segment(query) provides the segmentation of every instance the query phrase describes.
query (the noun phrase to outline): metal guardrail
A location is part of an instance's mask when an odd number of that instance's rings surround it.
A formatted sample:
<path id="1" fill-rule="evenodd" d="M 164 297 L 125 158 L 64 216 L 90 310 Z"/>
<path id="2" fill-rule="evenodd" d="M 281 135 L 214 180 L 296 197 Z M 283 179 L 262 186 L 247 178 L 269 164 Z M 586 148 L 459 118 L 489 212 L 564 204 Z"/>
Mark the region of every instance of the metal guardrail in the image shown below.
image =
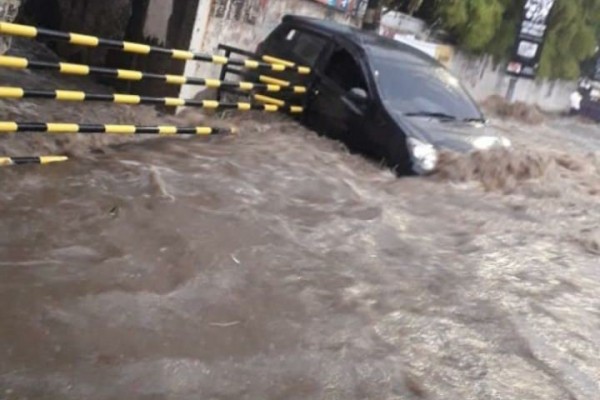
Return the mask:
<path id="1" fill-rule="evenodd" d="M 122 93 L 106 94 L 56 89 L 51 90 L 14 87 L 0 87 L 0 99 L 23 99 L 28 98 L 78 102 L 107 102 L 133 105 L 148 104 L 177 107 L 194 107 L 213 109 L 247 111 L 256 110 L 268 112 L 284 111 L 293 114 L 302 114 L 303 106 L 289 104 L 284 100 L 266 95 L 262 92 L 294 95 L 307 93 L 306 87 L 281 78 L 266 75 L 261 71 L 285 72 L 303 76 L 311 74 L 311 69 L 276 57 L 264 55 L 259 62 L 254 54 L 228 46 L 218 46 L 226 51 L 226 56 L 197 53 L 185 50 L 172 49 L 131 42 L 114 40 L 88 35 L 50 30 L 32 26 L 0 22 L 0 34 L 50 40 L 64 41 L 74 45 L 93 47 L 105 47 L 139 55 L 162 54 L 175 59 L 207 62 L 223 66 L 220 79 L 198 78 L 180 75 L 158 74 L 135 70 L 98 67 L 82 64 L 49 61 L 31 60 L 27 58 L 0 55 L 0 68 L 22 69 L 55 71 L 62 74 L 80 76 L 99 75 L 127 81 L 158 80 L 173 85 L 194 85 L 217 89 L 217 100 L 199 100 L 170 97 L 153 97 Z M 152 126 L 104 124 L 0 121 L 0 134 L 8 134 L 21 132 L 86 134 L 97 133 L 127 135 L 211 135 L 236 133 L 235 128 L 164 126 L 160 125 Z M 36 157 L 0 157 L 0 165 L 44 164 L 66 161 L 68 157 L 58 156 Z M 240 69 L 256 70 L 258 82 L 244 81 L 229 81 L 224 78 L 229 71 L 241 76 Z M 256 102 L 220 102 L 222 91 L 242 92 Z M 233 54 L 240 55 L 244 58 L 232 58 Z"/>
<path id="2" fill-rule="evenodd" d="M 45 90 L 29 89 L 14 87 L 0 87 L 0 98 L 11 99 L 22 99 L 26 98 L 47 99 L 62 101 L 87 102 L 109 102 L 119 104 L 127 104 L 131 105 L 146 104 L 160 105 L 176 107 L 182 106 L 209 109 L 214 109 L 247 111 L 256 110 L 270 112 L 275 112 L 283 110 L 296 114 L 304 112 L 302 107 L 294 106 L 287 107 L 285 102 L 266 96 L 258 94 L 253 95 L 255 99 L 264 104 L 259 104 L 243 102 L 228 103 L 211 100 L 198 100 L 167 97 L 155 97 L 126 94 L 110 94 L 90 93 L 82 91 L 64 90 Z"/>
<path id="3" fill-rule="evenodd" d="M 185 127 L 166 125 L 149 126 L 133 125 L 90 124 L 86 123 L 81 124 L 71 123 L 20 122 L 0 121 L 0 134 L 8 134 L 22 132 L 85 134 L 100 133 L 122 135 L 159 135 L 163 136 L 184 135 L 205 135 L 232 134 L 237 132 L 235 128 L 222 128 L 201 126 L 189 127 Z"/>
<path id="4" fill-rule="evenodd" d="M 0 67 L 18 69 L 45 70 L 56 71 L 62 74 L 83 76 L 96 75 L 107 76 L 119 80 L 130 80 L 134 81 L 149 80 L 157 80 L 174 85 L 191 85 L 204 86 L 210 88 L 219 88 L 226 87 L 233 88 L 245 91 L 258 90 L 263 90 L 269 92 L 289 92 L 297 94 L 302 94 L 306 93 L 306 87 L 302 86 L 291 86 L 290 82 L 266 76 L 260 76 L 261 83 L 228 81 L 213 79 L 188 77 L 181 75 L 157 74 L 135 70 L 123 69 L 116 69 L 100 67 L 96 67 L 80 64 L 31 60 L 23 57 L 5 56 L 0 56 Z"/>
<path id="5" fill-rule="evenodd" d="M 292 82 L 284 79 L 262 74 L 254 77 L 263 84 L 270 84 L 289 89 L 293 84 Z M 235 54 L 247 57 L 257 57 L 254 53 L 237 48 L 229 45 L 219 44 L 218 49 L 224 52 L 226 58 L 228 58 Z M 283 107 L 288 106 L 285 100 L 275 98 L 271 96 L 266 96 L 261 94 L 253 95 L 253 98 L 258 101 Z M 238 68 L 227 65 L 222 65 L 219 80 L 226 80 L 228 73 L 237 76 L 245 77 L 245 73 Z M 223 93 L 227 93 L 236 95 L 240 95 L 240 91 L 235 88 L 229 87 L 223 87 L 218 89 L 217 94 L 217 100 L 221 100 Z M 261 58 L 267 62 L 278 62 L 293 68 L 296 64 L 292 62 L 266 55 Z M 304 94 L 309 90 L 304 84 L 304 82 L 300 82 L 302 88 L 304 88 Z M 304 101 L 302 105 L 289 106 L 305 109 Z M 289 91 L 280 91 L 286 93 Z"/>
<path id="6" fill-rule="evenodd" d="M 234 65 L 249 69 L 269 69 L 275 71 L 293 71 L 299 74 L 307 75 L 311 73 L 310 67 L 298 66 L 293 63 L 273 57 L 265 56 L 263 62 L 251 59 L 244 59 L 238 60 L 216 55 L 197 53 L 187 50 L 165 48 L 139 43 L 101 38 L 96 36 L 51 30 L 32 26 L 16 24 L 5 22 L 0 22 L 0 34 L 30 38 L 64 41 L 74 45 L 92 47 L 102 47 L 116 49 L 121 51 L 140 55 L 161 54 L 179 60 L 192 60 L 224 65 Z"/>
<path id="7" fill-rule="evenodd" d="M 64 156 L 36 156 L 32 157 L 0 157 L 0 167 L 18 165 L 25 165 L 38 164 L 43 165 L 53 163 L 63 162 L 68 161 L 68 157 Z"/>

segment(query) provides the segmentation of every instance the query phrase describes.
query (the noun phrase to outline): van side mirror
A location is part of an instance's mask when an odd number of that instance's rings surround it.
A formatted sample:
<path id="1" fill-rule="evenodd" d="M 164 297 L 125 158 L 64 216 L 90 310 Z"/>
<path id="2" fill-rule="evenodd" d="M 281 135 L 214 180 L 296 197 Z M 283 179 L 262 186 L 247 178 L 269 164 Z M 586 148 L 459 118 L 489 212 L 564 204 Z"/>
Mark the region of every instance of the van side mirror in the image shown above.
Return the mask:
<path id="1" fill-rule="evenodd" d="M 363 104 L 367 102 L 368 100 L 368 94 L 364 89 L 360 88 L 352 88 L 349 92 L 349 94 L 350 98 L 358 103 Z"/>

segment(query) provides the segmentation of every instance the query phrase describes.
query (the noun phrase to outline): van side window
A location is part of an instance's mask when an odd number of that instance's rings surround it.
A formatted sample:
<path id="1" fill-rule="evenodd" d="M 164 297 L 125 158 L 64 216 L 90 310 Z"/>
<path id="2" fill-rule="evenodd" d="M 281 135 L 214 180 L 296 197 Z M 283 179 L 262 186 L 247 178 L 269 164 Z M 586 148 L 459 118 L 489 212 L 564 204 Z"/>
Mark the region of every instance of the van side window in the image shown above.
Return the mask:
<path id="1" fill-rule="evenodd" d="M 309 66 L 313 66 L 326 45 L 326 40 L 318 36 L 308 32 L 292 29 L 287 34 L 285 38 L 288 47 L 294 55 L 300 59 L 305 64 Z"/>
<path id="2" fill-rule="evenodd" d="M 343 49 L 334 51 L 325 69 L 325 75 L 328 77 L 341 87 L 343 91 L 349 91 L 355 88 L 359 88 L 367 91 L 367 86 L 365 77 L 359 65 L 353 56 L 347 51 Z"/>

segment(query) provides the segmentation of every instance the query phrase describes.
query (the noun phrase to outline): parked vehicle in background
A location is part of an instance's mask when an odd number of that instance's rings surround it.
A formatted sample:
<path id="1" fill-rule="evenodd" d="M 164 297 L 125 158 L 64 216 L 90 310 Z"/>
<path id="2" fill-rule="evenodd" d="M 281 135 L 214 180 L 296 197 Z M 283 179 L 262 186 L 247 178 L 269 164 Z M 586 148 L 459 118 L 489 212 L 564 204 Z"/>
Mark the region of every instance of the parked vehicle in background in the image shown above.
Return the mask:
<path id="1" fill-rule="evenodd" d="M 318 132 L 343 142 L 352 150 L 376 159 L 383 160 L 400 174 L 427 174 L 436 169 L 439 151 L 444 149 L 462 152 L 510 146 L 510 142 L 491 130 L 478 106 L 452 74 L 436 60 L 412 47 L 380 36 L 328 21 L 296 16 L 285 16 L 281 24 L 258 46 L 257 56 L 270 55 L 312 67 L 313 75 L 308 84 L 309 88 L 302 122 Z"/>
<path id="2" fill-rule="evenodd" d="M 577 90 L 571 94 L 570 98 L 571 108 L 571 115 L 578 115 L 600 123 L 600 81 L 587 79 L 582 79 L 579 83 Z"/>

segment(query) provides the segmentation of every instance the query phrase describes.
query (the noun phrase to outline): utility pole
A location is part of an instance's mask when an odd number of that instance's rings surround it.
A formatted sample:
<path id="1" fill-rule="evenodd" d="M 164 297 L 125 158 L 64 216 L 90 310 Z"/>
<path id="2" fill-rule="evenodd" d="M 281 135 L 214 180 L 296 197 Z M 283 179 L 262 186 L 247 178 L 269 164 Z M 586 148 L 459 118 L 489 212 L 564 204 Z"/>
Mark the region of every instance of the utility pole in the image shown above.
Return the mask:
<path id="1" fill-rule="evenodd" d="M 381 16 L 382 7 L 381 0 L 368 0 L 367 6 L 363 21 L 362 27 L 364 30 L 373 31 L 377 32 L 379 28 Z"/>
<path id="2" fill-rule="evenodd" d="M 513 103 L 516 89 L 518 81 L 518 77 L 510 76 L 507 91 L 505 96 L 505 100 L 509 103 Z"/>

